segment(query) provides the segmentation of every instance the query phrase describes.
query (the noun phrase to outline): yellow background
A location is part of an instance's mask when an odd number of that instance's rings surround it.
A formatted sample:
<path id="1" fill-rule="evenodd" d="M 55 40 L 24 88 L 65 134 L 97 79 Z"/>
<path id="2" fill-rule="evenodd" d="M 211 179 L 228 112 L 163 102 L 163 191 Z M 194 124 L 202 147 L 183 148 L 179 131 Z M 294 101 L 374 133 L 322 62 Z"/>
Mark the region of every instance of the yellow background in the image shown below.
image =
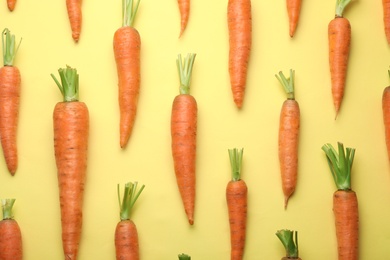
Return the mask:
<path id="1" fill-rule="evenodd" d="M 346 91 L 340 114 L 336 121 L 331 97 L 327 44 L 327 24 L 334 17 L 335 1 L 303 1 L 298 29 L 293 40 L 289 37 L 285 1 L 252 1 L 253 39 L 246 94 L 242 110 L 237 110 L 232 99 L 227 69 L 228 39 L 226 15 L 227 1 L 192 0 L 188 26 L 182 38 L 178 38 L 180 23 L 177 1 L 141 1 L 135 23 L 142 39 L 142 83 L 137 118 L 128 147 L 124 150 L 119 149 L 119 132 L 117 94 L 117 79 L 112 47 L 113 34 L 121 25 L 121 1 L 84 1 L 82 33 L 78 44 L 73 43 L 64 1 L 18 1 L 14 12 L 9 12 L 4 1 L 0 10 L 0 28 L 8 27 L 18 40 L 23 37 L 15 62 L 22 74 L 22 90 L 18 133 L 19 167 L 14 178 L 8 173 L 2 155 L 0 159 L 0 198 L 15 197 L 14 214 L 22 230 L 25 259 L 63 259 L 62 253 L 58 190 L 53 144 L 52 112 L 61 95 L 50 75 L 67 64 L 78 69 L 80 76 L 80 99 L 88 105 L 90 113 L 90 139 L 82 237 L 78 259 L 114 259 L 114 228 L 119 219 L 116 184 L 135 181 L 147 185 L 136 204 L 132 217 L 138 228 L 142 259 L 177 259 L 178 254 L 184 252 L 196 259 L 229 259 L 230 247 L 228 219 L 225 198 L 225 187 L 230 178 L 230 167 L 227 149 L 244 147 L 243 176 L 249 188 L 248 220 L 245 259 L 279 259 L 286 253 L 274 233 L 279 229 L 286 228 L 299 231 L 300 256 L 304 259 L 337 259 L 337 254 L 331 196 L 336 189 L 321 146 L 326 143 L 344 142 L 345 146 L 357 148 L 352 173 L 352 187 L 358 193 L 360 220 L 360 259 L 387 259 L 390 254 L 390 170 L 386 152 L 381 105 L 382 90 L 389 84 L 387 73 L 390 51 L 384 35 L 381 1 L 353 1 L 344 13 L 352 25 L 352 41 Z M 172 99 L 178 94 L 179 83 L 175 61 L 178 53 L 197 52 L 193 73 L 191 92 L 198 102 L 197 192 L 194 227 L 188 224 L 177 189 L 170 148 L 170 116 Z M 277 153 L 277 138 L 280 108 L 286 96 L 274 75 L 281 69 L 287 74 L 290 67 L 296 71 L 296 98 L 301 108 L 301 137 L 299 151 L 299 177 L 296 192 L 290 200 L 288 209 L 284 211 Z"/>

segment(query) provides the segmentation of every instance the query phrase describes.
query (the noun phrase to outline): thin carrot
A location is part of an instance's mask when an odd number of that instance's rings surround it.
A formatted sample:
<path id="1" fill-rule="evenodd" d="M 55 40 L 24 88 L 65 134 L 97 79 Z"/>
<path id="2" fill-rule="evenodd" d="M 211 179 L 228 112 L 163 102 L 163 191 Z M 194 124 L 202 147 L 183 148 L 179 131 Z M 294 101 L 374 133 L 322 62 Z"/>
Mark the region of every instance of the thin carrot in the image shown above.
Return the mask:
<path id="1" fill-rule="evenodd" d="M 15 7 L 16 3 L 16 0 L 7 0 L 7 4 L 9 11 L 13 11 Z"/>
<path id="2" fill-rule="evenodd" d="M 280 169 L 282 180 L 282 185 L 284 196 L 284 207 L 287 208 L 288 200 L 295 190 L 297 182 L 298 170 L 298 150 L 299 142 L 300 120 L 300 110 L 298 102 L 295 99 L 294 89 L 295 71 L 290 70 L 290 76 L 288 80 L 281 71 L 279 75 L 275 75 L 276 77 L 282 85 L 287 94 L 287 99 L 283 103 L 280 115 L 278 149 L 280 165 Z"/>
<path id="3" fill-rule="evenodd" d="M 386 86 L 388 87 L 385 87 L 382 95 L 382 104 L 383 118 L 385 130 L 385 137 L 387 150 L 388 158 L 389 162 L 390 160 L 390 86 Z M 389 78 L 390 76 L 390 69 L 388 72 Z"/>
<path id="4" fill-rule="evenodd" d="M 118 183 L 118 197 L 120 209 L 120 220 L 117 225 L 115 231 L 115 239 L 116 259 L 120 260 L 123 259 L 139 260 L 139 245 L 138 234 L 137 229 L 135 224 L 130 217 L 133 210 L 134 205 L 145 186 L 143 184 L 137 192 L 137 182 L 132 183 L 128 181 L 125 185 L 123 198 L 121 200 L 119 185 Z"/>
<path id="5" fill-rule="evenodd" d="M 67 11 L 70 24 L 72 33 L 72 37 L 76 43 L 77 42 L 78 42 L 80 37 L 82 21 L 82 10 L 81 6 L 82 4 L 82 0 L 66 0 Z"/>
<path id="6" fill-rule="evenodd" d="M 281 259 L 283 260 L 293 259 L 302 260 L 299 256 L 298 243 L 298 233 L 299 232 L 290 230 L 284 229 L 276 231 L 276 236 L 279 238 L 283 245 L 286 251 L 286 256 Z"/>
<path id="7" fill-rule="evenodd" d="M 336 114 L 336 118 L 339 112 L 343 98 L 346 84 L 346 80 L 348 63 L 350 49 L 351 37 L 351 26 L 349 20 L 343 17 L 343 13 L 345 8 L 350 2 L 352 0 L 337 0 L 336 7 L 336 12 L 335 17 L 328 25 L 329 56 L 329 64 L 331 77 L 332 95 Z"/>
<path id="8" fill-rule="evenodd" d="M 180 94 L 175 97 L 172 104 L 171 125 L 171 146 L 175 172 L 177 183 L 187 217 L 190 224 L 193 225 L 194 221 L 194 214 L 196 187 L 196 145 L 197 123 L 197 103 L 194 97 L 189 94 L 192 69 L 196 54 L 188 54 L 183 61 L 179 53 L 177 60 L 177 64 L 180 80 Z"/>
<path id="9" fill-rule="evenodd" d="M 75 260 L 77 258 L 82 228 L 82 219 L 83 197 L 85 183 L 87 163 L 88 138 L 89 134 L 89 114 L 88 109 L 85 103 L 79 101 L 79 77 L 77 70 L 68 66 L 67 68 L 58 70 L 61 80 L 61 84 L 52 73 L 51 75 L 60 90 L 63 97 L 63 102 L 58 102 L 54 108 L 53 117 L 54 139 L 55 159 L 58 172 L 59 197 L 61 210 L 62 240 L 65 258 Z"/>
<path id="10" fill-rule="evenodd" d="M 247 186 L 245 182 L 241 178 L 241 170 L 243 153 L 243 149 L 238 150 L 237 148 L 228 150 L 230 159 L 232 175 L 232 179 L 228 183 L 226 189 L 226 198 L 228 210 L 230 229 L 231 251 L 231 260 L 239 260 L 243 259 L 246 238 L 247 206 Z"/>
<path id="11" fill-rule="evenodd" d="M 358 202 L 356 194 L 351 188 L 351 172 L 355 151 L 353 148 L 347 148 L 344 152 L 344 147 L 342 143 L 338 143 L 338 153 L 331 144 L 326 144 L 321 148 L 326 154 L 328 163 L 337 188 L 333 195 L 333 210 L 335 218 L 336 234 L 338 249 L 338 260 L 358 260 L 359 223 Z"/>
<path id="12" fill-rule="evenodd" d="M 11 34 L 7 28 L 2 31 L 3 64 L 5 65 L 0 69 L 0 129 L 1 143 L 8 170 L 13 176 L 17 169 L 18 163 L 17 140 L 17 130 L 19 114 L 21 86 L 21 78 L 19 69 L 14 64 L 14 59 L 20 44 L 15 49 L 15 36 Z"/>
<path id="13" fill-rule="evenodd" d="M 0 259 L 5 260 L 19 260 L 23 259 L 23 254 L 22 237 L 21 230 L 18 223 L 14 218 L 12 212 L 12 208 L 16 199 L 2 199 L 3 220 L 0 221 Z"/>
<path id="14" fill-rule="evenodd" d="M 191 260 L 191 256 L 190 256 L 186 254 L 183 253 L 178 255 L 179 260 Z"/>
<path id="15" fill-rule="evenodd" d="M 390 0 L 382 0 L 383 10 L 383 17 L 385 33 L 388 44 L 390 44 Z"/>
<path id="16" fill-rule="evenodd" d="M 139 33 L 133 26 L 134 21 L 138 8 L 140 0 L 138 0 L 133 8 L 133 0 L 122 0 L 123 6 L 122 5 L 123 16 L 122 27 L 116 30 L 114 35 L 113 44 L 116 66 L 117 66 L 118 84 L 119 89 L 118 94 L 120 113 L 120 147 L 125 149 L 132 131 L 137 111 L 137 106 L 139 94 L 141 77 L 140 72 L 140 55 L 141 41 Z"/>
<path id="17" fill-rule="evenodd" d="M 180 33 L 179 37 L 181 37 L 186 28 L 186 27 L 188 23 L 190 11 L 190 0 L 178 0 L 178 4 L 181 18 L 181 24 Z"/>
<path id="18" fill-rule="evenodd" d="M 228 3 L 227 13 L 229 37 L 229 71 L 231 87 L 234 101 L 237 107 L 241 108 L 243 104 L 244 94 L 246 86 L 247 72 L 250 55 L 252 40 L 252 31 L 251 8 L 251 0 L 229 0 Z"/>
<path id="19" fill-rule="evenodd" d="M 301 6 L 301 0 L 286 0 L 288 16 L 289 20 L 289 33 L 290 37 L 293 37 L 295 33 L 298 23 L 300 14 Z"/>

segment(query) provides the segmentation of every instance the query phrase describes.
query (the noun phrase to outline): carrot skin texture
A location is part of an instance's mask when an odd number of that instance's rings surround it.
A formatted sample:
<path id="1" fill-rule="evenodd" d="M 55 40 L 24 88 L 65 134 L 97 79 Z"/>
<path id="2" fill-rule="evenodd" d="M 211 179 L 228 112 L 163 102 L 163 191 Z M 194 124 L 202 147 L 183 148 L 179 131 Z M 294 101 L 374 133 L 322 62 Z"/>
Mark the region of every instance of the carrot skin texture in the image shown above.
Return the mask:
<path id="1" fill-rule="evenodd" d="M 9 11 L 13 11 L 15 7 L 16 3 L 16 0 L 7 0 L 7 6 L 9 10 Z"/>
<path id="2" fill-rule="evenodd" d="M 1 142 L 5 159 L 9 171 L 13 176 L 17 169 L 18 164 L 17 145 L 17 130 L 19 114 L 21 83 L 21 76 L 18 68 L 14 66 L 5 66 L 0 69 L 0 132 Z"/>
<path id="3" fill-rule="evenodd" d="M 247 72 L 250 55 L 252 40 L 252 31 L 251 8 L 251 0 L 229 0 L 227 13 L 228 19 L 229 43 L 229 73 L 232 93 L 234 101 L 237 107 L 241 108 L 243 104 L 244 94 L 246 86 Z"/>
<path id="4" fill-rule="evenodd" d="M 336 232 L 338 248 L 338 260 L 358 260 L 359 221 L 358 206 L 358 202 L 357 197 L 355 192 L 351 190 L 346 191 L 342 190 L 339 190 L 334 193 L 333 198 L 333 209 L 335 218 Z"/>
<path id="5" fill-rule="evenodd" d="M 78 42 L 80 37 L 82 20 L 82 10 L 81 6 L 82 2 L 81 0 L 66 0 L 67 11 L 72 33 L 72 37 L 76 43 L 77 42 Z"/>
<path id="6" fill-rule="evenodd" d="M 117 69 L 118 78 L 119 96 L 118 94 L 120 113 L 120 145 L 123 149 L 127 144 L 133 128 L 136 115 L 140 86 L 141 71 L 140 68 L 140 56 L 141 40 L 138 31 L 133 27 L 127 26 L 123 26 L 116 31 L 114 35 L 114 52 Z"/>
<path id="7" fill-rule="evenodd" d="M 117 223 L 115 233 L 115 237 L 116 259 L 119 260 L 126 259 L 139 260 L 139 246 L 138 235 L 136 226 L 132 220 L 123 220 Z"/>
<path id="8" fill-rule="evenodd" d="M 89 126 L 89 114 L 87 106 L 82 102 L 72 101 L 74 102 L 60 102 L 56 104 L 53 114 L 55 159 L 58 171 L 58 181 L 60 196 L 59 195 L 61 212 L 62 238 L 65 259 L 77 259 L 78 250 L 81 236 L 82 226 L 82 215 L 83 197 L 87 164 L 87 157 Z"/>
<path id="9" fill-rule="evenodd" d="M 388 0 L 382 0 L 383 8 L 383 17 L 385 33 L 388 44 L 390 44 L 390 1 Z"/>
<path id="10" fill-rule="evenodd" d="M 178 0 L 178 4 L 181 18 L 181 26 L 180 33 L 179 37 L 181 37 L 187 26 L 189 18 L 190 10 L 190 0 Z"/>
<path id="11" fill-rule="evenodd" d="M 171 126 L 172 152 L 175 172 L 177 183 L 187 217 L 190 224 L 193 225 L 194 221 L 194 213 L 196 190 L 196 145 L 197 123 L 197 103 L 194 97 L 188 94 L 180 94 L 175 97 L 172 107 L 171 122 Z"/>
<path id="12" fill-rule="evenodd" d="M 382 97 L 382 102 L 383 118 L 385 130 L 385 137 L 387 150 L 389 162 L 390 160 L 390 86 L 389 86 L 384 89 Z"/>
<path id="13" fill-rule="evenodd" d="M 7 219 L 0 221 L 0 260 L 22 260 L 23 258 L 22 237 L 20 228 L 18 224 L 15 220 L 11 219 Z"/>
<path id="14" fill-rule="evenodd" d="M 301 0 L 286 0 L 288 14 L 289 20 L 289 33 L 290 37 L 293 37 L 295 33 L 298 23 L 300 14 L 301 4 Z"/>

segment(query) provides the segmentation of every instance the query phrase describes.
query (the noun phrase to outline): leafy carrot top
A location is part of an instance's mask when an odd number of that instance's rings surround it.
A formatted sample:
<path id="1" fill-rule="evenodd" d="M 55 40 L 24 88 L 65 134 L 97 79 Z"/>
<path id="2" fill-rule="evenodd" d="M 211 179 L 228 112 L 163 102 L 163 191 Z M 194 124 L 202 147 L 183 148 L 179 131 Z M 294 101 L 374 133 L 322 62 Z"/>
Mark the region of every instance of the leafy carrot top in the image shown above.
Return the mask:
<path id="1" fill-rule="evenodd" d="M 2 44 L 3 58 L 3 62 L 4 66 L 13 66 L 15 56 L 20 45 L 21 40 L 15 50 L 15 36 L 11 34 L 8 28 L 5 28 L 2 33 Z"/>
<path id="2" fill-rule="evenodd" d="M 189 255 L 183 253 L 179 255 L 178 256 L 179 260 L 191 260 L 191 257 Z"/>
<path id="3" fill-rule="evenodd" d="M 51 74 L 52 77 L 60 90 L 63 97 L 64 102 L 67 102 L 78 101 L 79 97 L 79 76 L 76 69 L 68 66 L 65 68 L 60 68 L 58 71 L 61 79 L 61 83 L 59 82 L 53 74 Z"/>
<path id="4" fill-rule="evenodd" d="M 3 220 L 9 219 L 13 219 L 12 208 L 14 204 L 15 200 L 16 199 L 3 199 L 1 200 L 2 206 L 3 216 Z"/>
<path id="5" fill-rule="evenodd" d="M 120 219 L 123 220 L 129 220 L 130 218 L 131 212 L 134 205 L 145 186 L 143 184 L 141 187 L 137 192 L 137 182 L 133 183 L 129 182 L 125 184 L 124 194 L 122 200 L 121 199 L 119 185 L 118 183 L 118 198 L 120 209 Z"/>
<path id="6" fill-rule="evenodd" d="M 239 150 L 236 148 L 232 149 L 230 149 L 228 150 L 230 159 L 232 175 L 232 180 L 235 181 L 239 181 L 241 178 L 241 171 L 243 152 L 243 148 Z"/>
<path id="7" fill-rule="evenodd" d="M 137 1 L 134 8 L 133 0 L 122 0 L 122 7 L 123 17 L 122 26 L 133 26 L 134 21 L 138 8 L 140 1 L 140 0 Z"/>
<path id="8" fill-rule="evenodd" d="M 178 72 L 179 72 L 180 84 L 180 94 L 189 94 L 191 77 L 193 66 L 194 61 L 197 54 L 191 53 L 185 57 L 183 62 L 181 55 L 179 53 L 177 60 L 176 60 Z"/>
<path id="9" fill-rule="evenodd" d="M 344 10 L 346 7 L 351 1 L 352 0 L 337 0 L 336 5 L 336 17 L 343 17 L 343 14 Z"/>
<path id="10" fill-rule="evenodd" d="M 290 77 L 288 78 L 287 79 L 281 71 L 280 70 L 279 75 L 275 75 L 283 87 L 285 91 L 287 94 L 287 98 L 293 100 L 295 99 L 294 88 L 295 75 L 295 71 L 290 69 Z"/>
<path id="11" fill-rule="evenodd" d="M 277 230 L 276 235 L 280 240 L 285 248 L 286 252 L 286 257 L 294 259 L 299 257 L 298 242 L 298 236 L 297 231 L 285 230 Z M 295 233 L 295 238 L 294 236 Z"/>

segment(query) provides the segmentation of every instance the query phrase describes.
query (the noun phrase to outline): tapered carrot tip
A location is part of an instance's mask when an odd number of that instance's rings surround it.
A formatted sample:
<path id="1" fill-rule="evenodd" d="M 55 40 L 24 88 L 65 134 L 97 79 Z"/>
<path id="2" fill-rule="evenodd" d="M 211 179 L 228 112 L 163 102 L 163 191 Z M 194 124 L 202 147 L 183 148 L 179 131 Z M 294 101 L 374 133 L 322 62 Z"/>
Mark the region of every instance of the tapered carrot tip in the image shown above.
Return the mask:
<path id="1" fill-rule="evenodd" d="M 287 209 L 288 202 L 289 198 L 289 196 L 288 196 L 284 198 L 284 209 Z"/>
<path id="2" fill-rule="evenodd" d="M 192 225 L 194 224 L 194 222 L 193 218 L 190 218 L 189 220 L 189 224 Z"/>

